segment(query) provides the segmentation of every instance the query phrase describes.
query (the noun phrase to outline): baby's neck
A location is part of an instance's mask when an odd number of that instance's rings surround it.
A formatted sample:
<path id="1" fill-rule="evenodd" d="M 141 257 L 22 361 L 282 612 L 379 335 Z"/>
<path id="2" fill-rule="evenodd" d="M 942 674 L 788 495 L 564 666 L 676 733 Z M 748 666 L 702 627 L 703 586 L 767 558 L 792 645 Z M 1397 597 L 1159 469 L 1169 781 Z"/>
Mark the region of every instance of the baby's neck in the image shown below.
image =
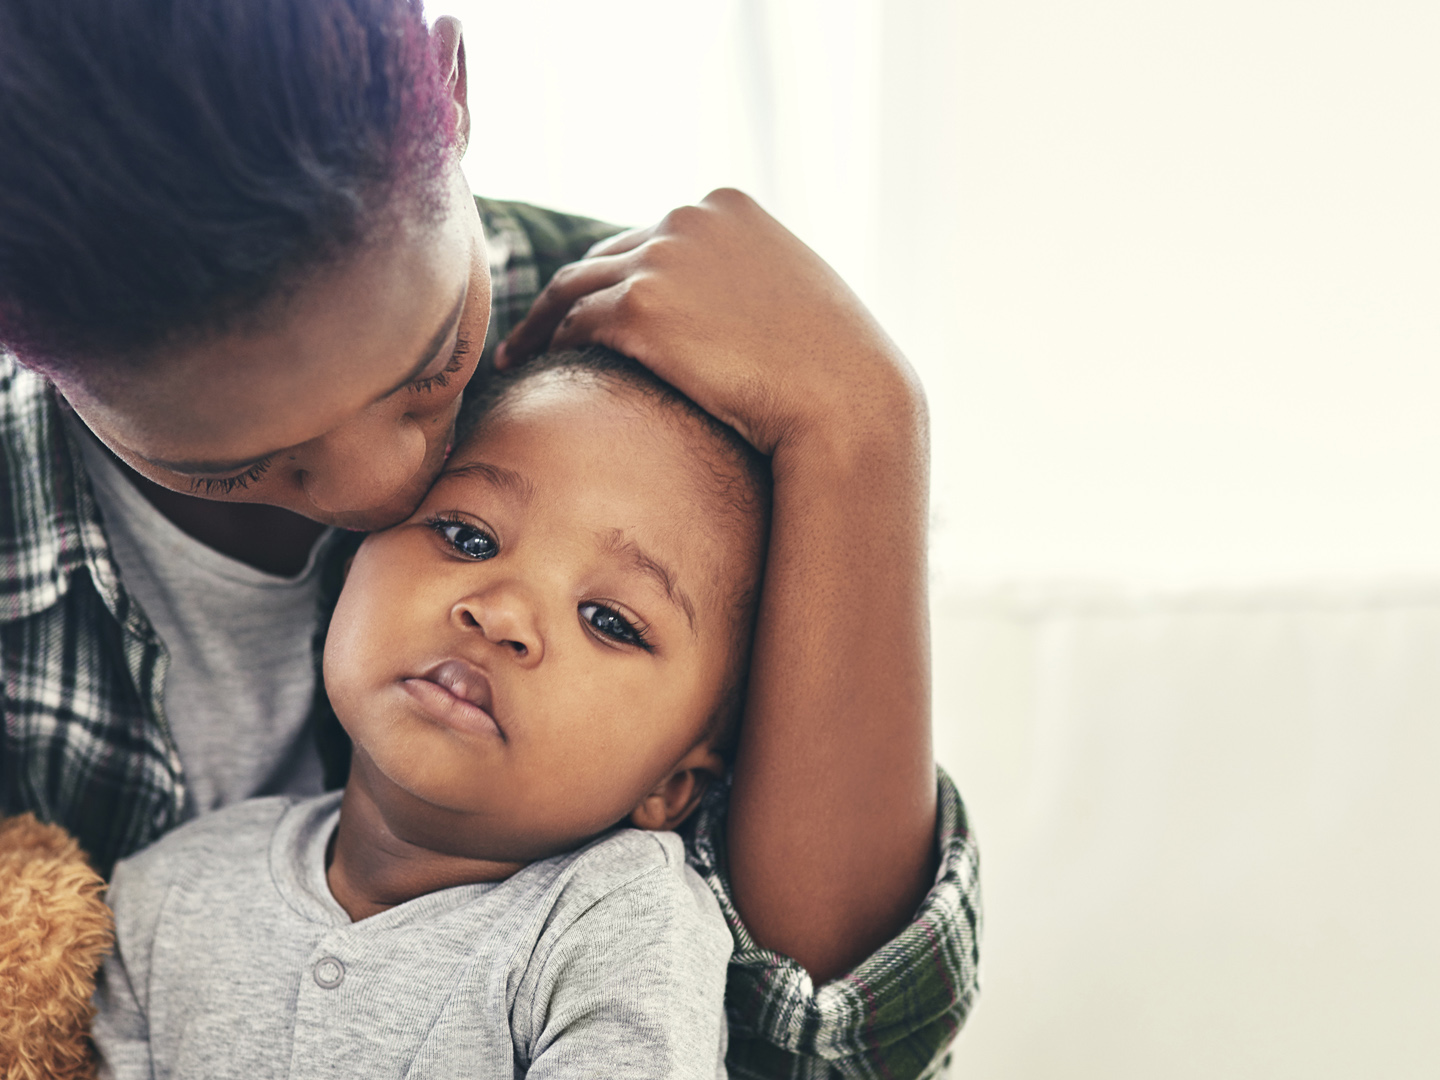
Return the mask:
<path id="1" fill-rule="evenodd" d="M 357 922 L 429 893 L 456 886 L 505 880 L 527 863 L 486 860 L 438 852 L 403 840 L 390 828 L 369 792 L 352 776 L 343 796 L 340 820 L 327 852 L 326 879 L 332 894 L 351 919 Z"/>

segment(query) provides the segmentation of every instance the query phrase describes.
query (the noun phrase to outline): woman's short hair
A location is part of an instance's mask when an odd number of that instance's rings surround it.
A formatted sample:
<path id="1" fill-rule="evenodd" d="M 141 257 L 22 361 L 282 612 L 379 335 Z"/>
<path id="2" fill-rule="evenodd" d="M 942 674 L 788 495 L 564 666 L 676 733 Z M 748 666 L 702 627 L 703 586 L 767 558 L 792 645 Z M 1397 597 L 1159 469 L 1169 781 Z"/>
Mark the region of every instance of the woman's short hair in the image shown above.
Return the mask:
<path id="1" fill-rule="evenodd" d="M 33 367 L 54 372 L 141 356 L 158 345 L 223 330 L 256 311 L 307 273 L 357 247 L 390 223 L 441 212 L 454 119 L 419 0 L 5 0 L 0 6 L 0 342 Z"/>

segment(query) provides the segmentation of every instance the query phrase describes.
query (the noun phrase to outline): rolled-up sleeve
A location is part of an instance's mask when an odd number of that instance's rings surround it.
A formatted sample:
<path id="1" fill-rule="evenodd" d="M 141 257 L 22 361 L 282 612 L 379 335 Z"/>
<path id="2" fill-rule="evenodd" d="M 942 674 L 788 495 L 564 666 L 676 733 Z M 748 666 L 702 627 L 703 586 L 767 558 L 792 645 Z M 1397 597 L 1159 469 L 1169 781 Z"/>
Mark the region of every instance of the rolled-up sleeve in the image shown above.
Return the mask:
<path id="1" fill-rule="evenodd" d="M 950 1044 L 965 1020 L 978 990 L 977 964 L 981 921 L 978 855 L 957 790 L 945 771 L 937 769 L 938 799 L 936 834 L 939 865 L 935 882 L 907 928 L 850 972 L 816 989 L 798 962 L 757 945 L 737 913 L 724 870 L 724 821 L 729 787 L 718 785 L 707 796 L 687 841 L 689 860 L 714 892 L 735 939 L 725 995 L 731 1038 L 727 1064 L 732 1078 L 786 1078 L 790 1080 L 932 1077 L 939 1072 Z"/>

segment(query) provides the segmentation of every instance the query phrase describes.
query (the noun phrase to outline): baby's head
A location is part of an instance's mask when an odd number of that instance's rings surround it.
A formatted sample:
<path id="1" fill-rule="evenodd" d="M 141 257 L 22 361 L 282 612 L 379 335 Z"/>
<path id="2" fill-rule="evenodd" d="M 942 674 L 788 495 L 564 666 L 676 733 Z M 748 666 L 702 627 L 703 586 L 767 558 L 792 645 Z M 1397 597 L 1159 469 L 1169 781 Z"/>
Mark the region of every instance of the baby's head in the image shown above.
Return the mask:
<path id="1" fill-rule="evenodd" d="M 505 383 L 410 520 L 367 539 L 354 560 L 329 633 L 324 662 L 327 693 L 355 745 L 352 782 L 365 782 L 397 836 L 430 849 L 473 858 L 527 861 L 564 851 L 624 820 L 645 828 L 674 828 L 693 808 L 707 779 L 721 773 L 741 704 L 768 525 L 769 465 L 736 435 L 634 362 L 594 347 L 542 358 Z"/>

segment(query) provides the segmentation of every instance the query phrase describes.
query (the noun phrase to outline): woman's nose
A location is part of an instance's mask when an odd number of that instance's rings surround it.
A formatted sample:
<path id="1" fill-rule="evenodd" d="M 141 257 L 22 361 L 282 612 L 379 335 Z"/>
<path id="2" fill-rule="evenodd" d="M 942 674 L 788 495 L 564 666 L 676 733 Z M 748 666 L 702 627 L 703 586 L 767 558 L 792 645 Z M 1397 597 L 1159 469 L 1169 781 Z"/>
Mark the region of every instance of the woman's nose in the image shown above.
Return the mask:
<path id="1" fill-rule="evenodd" d="M 356 512 L 383 506 L 399 495 L 424 464 L 427 444 L 423 430 L 408 417 L 375 405 L 305 446 L 303 486 L 308 497 L 318 510 L 328 513 Z"/>
<path id="2" fill-rule="evenodd" d="M 453 622 L 466 631 L 477 632 L 526 666 L 534 666 L 542 660 L 544 652 L 544 639 L 539 630 L 534 607 L 518 586 L 511 583 L 494 583 L 485 589 L 467 596 L 453 606 L 451 616 Z"/>

